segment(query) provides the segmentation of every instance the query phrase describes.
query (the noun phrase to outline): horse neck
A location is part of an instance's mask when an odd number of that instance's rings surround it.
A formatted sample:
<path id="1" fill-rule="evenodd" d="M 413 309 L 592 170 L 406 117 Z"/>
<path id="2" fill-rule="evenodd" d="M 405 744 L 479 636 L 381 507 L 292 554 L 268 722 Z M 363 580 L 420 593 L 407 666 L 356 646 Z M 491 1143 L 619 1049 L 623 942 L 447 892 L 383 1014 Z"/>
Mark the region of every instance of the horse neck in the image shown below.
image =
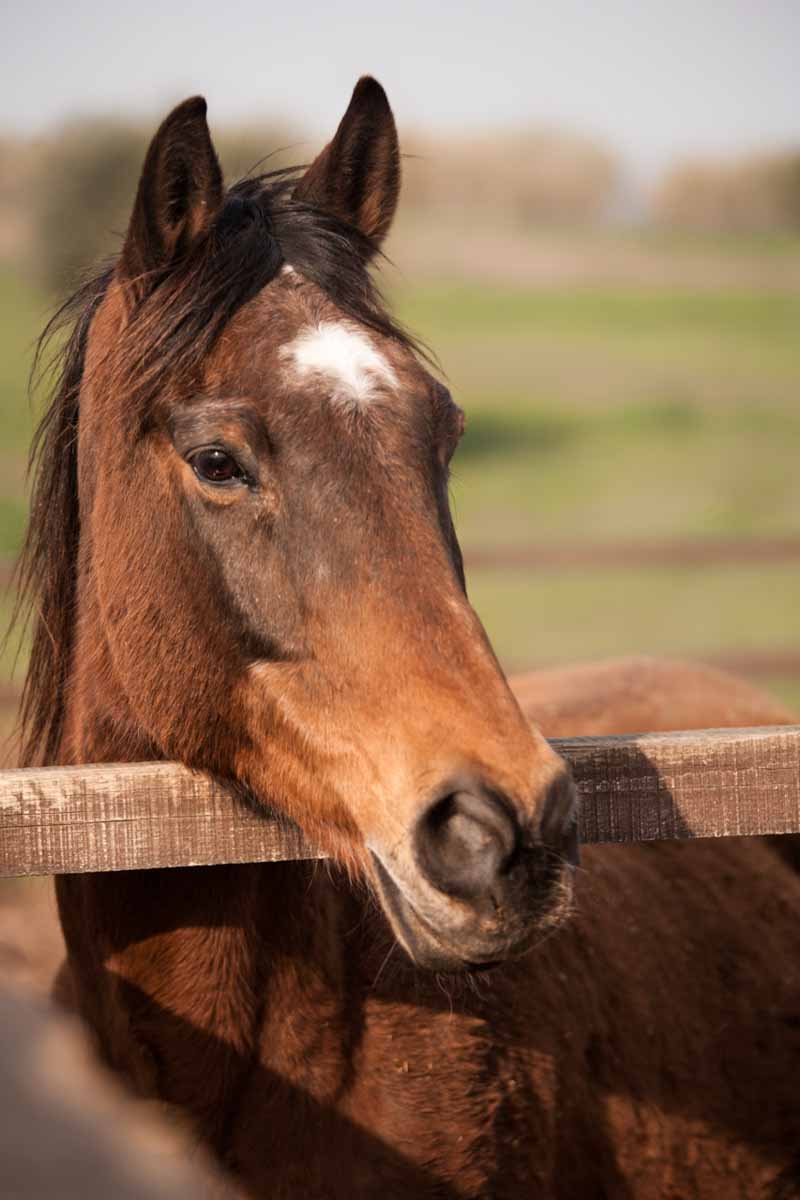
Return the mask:
<path id="1" fill-rule="evenodd" d="M 139 871 L 63 877 L 56 881 L 59 907 L 69 954 L 69 985 L 73 1002 L 95 1029 L 105 1057 L 144 1094 L 155 1094 L 188 1108 L 205 1138 L 216 1141 L 232 1102 L 230 1092 L 255 1058 L 282 1078 L 290 1078 L 299 1055 L 322 1065 L 319 1085 L 334 1092 L 346 1073 L 354 995 L 362 973 L 358 948 L 366 927 L 364 898 L 318 863 L 282 863 Z M 64 763 L 131 761 L 153 757 L 152 748 L 136 732 L 101 646 L 84 646 L 78 633 L 75 658 L 79 668 L 69 695 L 60 758 Z M 369 971 L 375 951 L 370 944 L 364 969 Z M 320 1055 L 321 1035 L 327 1045 Z"/>
<path id="2" fill-rule="evenodd" d="M 158 870 L 61 877 L 57 882 L 59 906 L 68 949 L 73 1003 L 96 1031 L 105 1059 L 130 1079 L 137 1091 L 180 1105 L 193 1117 L 200 1133 L 214 1144 L 222 1134 L 238 1088 L 255 1061 L 278 1077 L 289 1078 L 299 1058 L 320 1061 L 328 1078 L 325 1090 L 336 1089 L 347 1071 L 348 1015 L 354 1008 L 347 996 L 355 984 L 344 963 L 345 934 L 357 921 L 351 892 L 335 886 L 314 863 L 280 863 Z M 321 1028 L 325 1030 L 325 1056 L 318 1055 Z"/>

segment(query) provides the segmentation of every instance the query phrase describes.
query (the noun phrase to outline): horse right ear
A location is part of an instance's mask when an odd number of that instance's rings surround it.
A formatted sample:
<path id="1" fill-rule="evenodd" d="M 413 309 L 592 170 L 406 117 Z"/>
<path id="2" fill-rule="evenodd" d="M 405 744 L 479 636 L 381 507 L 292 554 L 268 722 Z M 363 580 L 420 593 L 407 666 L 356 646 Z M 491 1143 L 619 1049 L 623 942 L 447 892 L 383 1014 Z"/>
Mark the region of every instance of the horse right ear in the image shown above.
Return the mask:
<path id="1" fill-rule="evenodd" d="M 118 268 L 121 277 L 128 284 L 136 299 L 141 299 L 166 269 L 183 256 L 207 233 L 222 206 L 224 193 L 222 174 L 206 121 L 206 101 L 200 96 L 185 101 L 171 112 L 157 131 L 147 152 L 132 214 Z"/>
<path id="2" fill-rule="evenodd" d="M 379 247 L 389 230 L 397 204 L 400 185 L 400 155 L 397 132 L 393 115 L 383 88 L 374 78 L 365 75 L 357 83 L 347 110 L 332 140 L 318 156 L 298 182 L 294 192 L 295 198 L 332 214 L 358 230 L 371 241 L 373 251 Z"/>

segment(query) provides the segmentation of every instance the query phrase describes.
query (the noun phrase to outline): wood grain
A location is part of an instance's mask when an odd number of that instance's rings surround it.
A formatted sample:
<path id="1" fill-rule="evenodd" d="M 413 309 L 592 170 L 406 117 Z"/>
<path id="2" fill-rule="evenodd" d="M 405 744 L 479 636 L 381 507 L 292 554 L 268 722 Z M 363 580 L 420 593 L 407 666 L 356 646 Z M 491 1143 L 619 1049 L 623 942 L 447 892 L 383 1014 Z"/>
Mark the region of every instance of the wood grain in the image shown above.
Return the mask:
<path id="1" fill-rule="evenodd" d="M 269 814 L 254 811 L 222 784 L 173 763 L 147 763 L 0 771 L 0 876 L 101 871 L 322 857 L 295 827 Z M 757 729 L 700 731 L 554 740 L 552 745 L 570 764 L 581 798 L 581 835 L 584 842 L 629 842 L 800 832 L 800 725 Z"/>
<path id="2" fill-rule="evenodd" d="M 581 796 L 581 838 L 586 842 L 628 842 L 793 833 L 800 832 L 800 725 L 763 728 L 709 730 L 561 740 L 552 743 L 569 762 Z"/>

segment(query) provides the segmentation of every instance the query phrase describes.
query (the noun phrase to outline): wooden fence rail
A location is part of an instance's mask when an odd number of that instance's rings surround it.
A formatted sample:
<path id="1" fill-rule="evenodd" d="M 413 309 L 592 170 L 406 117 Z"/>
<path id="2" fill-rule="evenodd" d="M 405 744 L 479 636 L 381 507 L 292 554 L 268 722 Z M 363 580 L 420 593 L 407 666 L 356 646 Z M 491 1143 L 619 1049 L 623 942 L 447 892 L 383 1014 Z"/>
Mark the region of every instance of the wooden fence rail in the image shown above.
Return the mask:
<path id="1" fill-rule="evenodd" d="M 173 763 L 147 763 L 0 771 L 0 876 L 43 874 L 287 860 L 322 857 L 293 825 L 252 810 L 222 784 Z M 691 838 L 800 833 L 800 726 L 554 740 L 553 745 L 571 766 L 581 797 L 581 834 L 584 842 L 629 842 Z"/>

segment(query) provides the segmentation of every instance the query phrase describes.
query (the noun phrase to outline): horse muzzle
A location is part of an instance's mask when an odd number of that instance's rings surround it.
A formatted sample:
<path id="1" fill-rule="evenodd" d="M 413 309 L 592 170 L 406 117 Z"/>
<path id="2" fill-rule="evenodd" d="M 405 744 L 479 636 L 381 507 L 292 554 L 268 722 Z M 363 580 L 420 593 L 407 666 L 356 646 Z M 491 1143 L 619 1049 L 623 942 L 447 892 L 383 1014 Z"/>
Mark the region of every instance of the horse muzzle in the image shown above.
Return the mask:
<path id="1" fill-rule="evenodd" d="M 469 970 L 504 961 L 525 952 L 545 931 L 558 925 L 570 908 L 572 870 L 578 862 L 576 789 L 567 771 L 562 769 L 549 784 L 533 821 L 523 823 L 513 802 L 475 778 L 453 779 L 425 809 L 409 838 L 389 854 L 370 844 L 377 890 L 396 936 L 416 964 L 435 970 Z"/>

